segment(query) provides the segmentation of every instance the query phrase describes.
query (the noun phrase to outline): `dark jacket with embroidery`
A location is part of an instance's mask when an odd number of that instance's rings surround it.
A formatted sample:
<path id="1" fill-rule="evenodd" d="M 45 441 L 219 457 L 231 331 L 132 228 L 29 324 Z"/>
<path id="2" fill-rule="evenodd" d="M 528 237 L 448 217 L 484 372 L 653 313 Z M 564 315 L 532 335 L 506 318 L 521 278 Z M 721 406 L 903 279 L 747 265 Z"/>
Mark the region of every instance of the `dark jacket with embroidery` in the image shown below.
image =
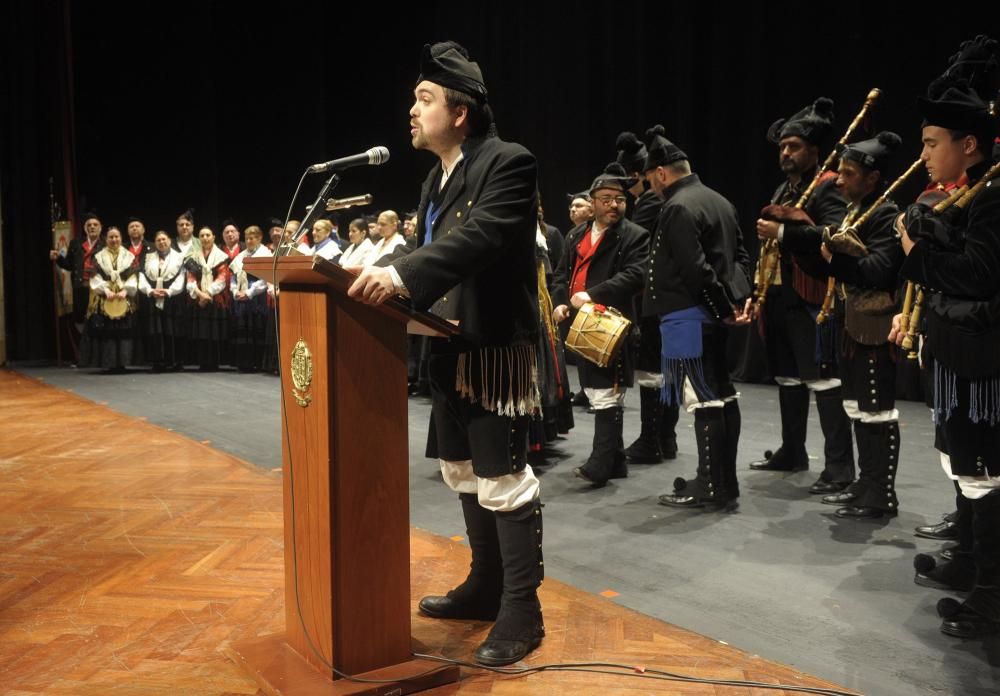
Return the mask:
<path id="1" fill-rule="evenodd" d="M 73 286 L 77 287 L 85 285 L 84 274 L 84 267 L 85 253 L 82 239 L 75 238 L 70 240 L 65 256 L 57 256 L 56 262 L 59 267 L 71 273 Z M 99 237 L 96 242 L 92 250 L 91 259 L 105 247 L 103 239 Z"/>
<path id="2" fill-rule="evenodd" d="M 663 192 L 664 200 L 657 219 L 646 277 L 642 304 L 645 315 L 661 315 L 703 304 L 719 320 L 732 316 L 732 306 L 741 304 L 750 294 L 750 265 L 734 206 L 720 194 L 701 183 L 696 173 L 675 182 Z"/>
<path id="3" fill-rule="evenodd" d="M 922 285 L 929 296 L 926 301 L 927 347 L 935 358 L 962 378 L 975 379 L 1000 375 L 1000 186 L 994 181 L 988 183 L 964 210 L 955 206 L 939 216 L 920 209 L 908 212 L 907 230 L 915 245 L 903 263 L 901 273 L 907 279 Z M 990 163 L 985 161 L 967 171 L 971 187 L 983 176 Z"/>
<path id="4" fill-rule="evenodd" d="M 462 337 L 452 340 L 455 350 L 464 351 L 479 347 L 534 343 L 539 327 L 535 255 L 537 166 L 533 155 L 522 146 L 492 137 L 468 138 L 462 146 L 463 156 L 441 191 L 437 191 L 443 169 L 439 161 L 424 180 L 417 218 L 417 249 L 388 258 L 406 287 L 415 308 L 458 321 Z M 426 243 L 426 223 L 428 208 L 433 203 L 436 215 L 431 228 L 431 243 Z"/>
<path id="5" fill-rule="evenodd" d="M 626 219 L 622 219 L 606 230 L 593 255 L 587 274 L 586 290 L 594 302 L 612 307 L 634 320 L 633 300 L 642 289 L 643 271 L 649 255 L 649 234 L 644 228 Z M 585 235 L 590 233 L 591 221 L 576 227 L 567 234 L 565 251 L 554 276 L 551 291 L 554 306 L 570 304 L 570 287 L 578 253 L 578 247 Z"/>

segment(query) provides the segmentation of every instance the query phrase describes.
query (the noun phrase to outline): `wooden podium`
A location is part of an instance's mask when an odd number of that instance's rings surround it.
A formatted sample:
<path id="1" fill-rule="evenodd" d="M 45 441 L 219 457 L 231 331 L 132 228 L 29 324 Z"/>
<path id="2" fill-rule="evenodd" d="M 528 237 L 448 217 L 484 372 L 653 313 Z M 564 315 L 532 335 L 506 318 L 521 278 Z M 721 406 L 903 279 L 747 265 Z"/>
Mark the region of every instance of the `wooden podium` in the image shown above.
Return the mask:
<path id="1" fill-rule="evenodd" d="M 458 333 L 455 326 L 433 315 L 415 312 L 397 297 L 377 307 L 362 304 L 345 295 L 354 276 L 319 256 L 290 256 L 278 258 L 282 419 L 286 632 L 233 643 L 225 653 L 246 669 L 268 694 L 405 694 L 458 680 L 459 667 L 413 658 L 411 651 L 409 545 L 407 385 L 407 332 L 442 337 Z M 249 259 L 243 265 L 248 273 L 274 283 L 273 258 Z M 335 671 L 379 684 L 339 678 Z"/>

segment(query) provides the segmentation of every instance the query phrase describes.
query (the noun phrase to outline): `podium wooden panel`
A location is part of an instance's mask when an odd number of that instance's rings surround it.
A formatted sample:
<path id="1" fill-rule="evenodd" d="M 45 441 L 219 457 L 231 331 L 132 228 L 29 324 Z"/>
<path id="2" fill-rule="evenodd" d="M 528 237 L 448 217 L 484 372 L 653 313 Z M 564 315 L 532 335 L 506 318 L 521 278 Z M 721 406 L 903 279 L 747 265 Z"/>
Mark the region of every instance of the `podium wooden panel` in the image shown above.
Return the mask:
<path id="1" fill-rule="evenodd" d="M 243 265 L 249 274 L 279 283 L 279 359 L 281 366 L 286 632 L 237 643 L 230 648 L 228 655 L 249 671 L 268 693 L 406 693 L 457 680 L 459 669 L 411 658 L 409 551 L 407 397 L 407 332 L 444 337 L 458 332 L 452 325 L 432 315 L 414 312 L 396 298 L 377 308 L 361 304 L 345 295 L 353 276 L 329 261 L 311 255 L 278 258 L 250 259 Z M 312 379 L 306 390 L 293 384 L 292 352 L 301 340 L 311 353 Z M 331 666 L 339 672 L 387 682 L 373 685 L 338 678 Z"/>

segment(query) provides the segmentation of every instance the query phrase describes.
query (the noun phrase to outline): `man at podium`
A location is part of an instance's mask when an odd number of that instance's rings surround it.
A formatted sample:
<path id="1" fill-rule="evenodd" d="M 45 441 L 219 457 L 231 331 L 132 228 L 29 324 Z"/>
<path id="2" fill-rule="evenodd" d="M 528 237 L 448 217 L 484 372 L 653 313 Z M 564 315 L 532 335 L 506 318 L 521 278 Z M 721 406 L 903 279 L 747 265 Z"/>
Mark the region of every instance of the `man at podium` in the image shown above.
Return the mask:
<path id="1" fill-rule="evenodd" d="M 406 247 L 379 262 L 383 267 L 349 269 L 360 273 L 348 294 L 366 303 L 379 304 L 397 293 L 410 297 L 416 310 L 429 310 L 458 324 L 461 334 L 456 339 L 434 339 L 428 368 L 433 399 L 427 456 L 439 459 L 445 483 L 460 495 L 473 562 L 467 580 L 443 596 L 423 597 L 420 612 L 436 618 L 496 620 L 492 631 L 475 653 L 476 660 L 489 666 L 516 663 L 540 644 L 544 631 L 537 589 L 543 579 L 541 510 L 538 482 L 526 460 L 529 417 L 540 401 L 535 380 L 535 341 L 539 324 L 534 254 L 537 202 L 535 157 L 523 147 L 497 138 L 481 70 L 458 43 L 425 44 L 410 114 L 410 132 L 414 148 L 432 151 L 439 159 L 423 183 L 417 218 L 417 248 L 408 254 Z"/>

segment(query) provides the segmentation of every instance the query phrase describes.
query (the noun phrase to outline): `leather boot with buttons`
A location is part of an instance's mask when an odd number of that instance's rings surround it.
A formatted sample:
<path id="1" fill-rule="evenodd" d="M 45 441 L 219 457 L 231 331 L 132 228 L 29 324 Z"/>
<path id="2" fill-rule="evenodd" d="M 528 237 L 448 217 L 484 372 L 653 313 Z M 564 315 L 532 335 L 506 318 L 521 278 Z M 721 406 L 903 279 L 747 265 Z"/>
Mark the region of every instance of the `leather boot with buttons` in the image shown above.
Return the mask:
<path id="1" fill-rule="evenodd" d="M 503 585 L 503 569 L 495 513 L 482 507 L 476 493 L 461 493 L 460 497 L 466 524 L 467 535 L 472 552 L 472 560 L 468 577 L 464 582 L 443 596 L 428 596 L 421 599 L 418 606 L 422 614 L 435 618 L 482 620 L 495 620 L 499 609 Z"/>
<path id="2" fill-rule="evenodd" d="M 518 662 L 540 645 L 545 633 L 537 590 L 544 577 L 542 550 L 542 514 L 540 501 L 536 500 L 512 511 L 496 513 L 496 524 L 503 566 L 503 589 L 499 612 L 494 626 L 486 639 L 475 651 L 475 661 L 490 666 L 500 666 Z"/>

